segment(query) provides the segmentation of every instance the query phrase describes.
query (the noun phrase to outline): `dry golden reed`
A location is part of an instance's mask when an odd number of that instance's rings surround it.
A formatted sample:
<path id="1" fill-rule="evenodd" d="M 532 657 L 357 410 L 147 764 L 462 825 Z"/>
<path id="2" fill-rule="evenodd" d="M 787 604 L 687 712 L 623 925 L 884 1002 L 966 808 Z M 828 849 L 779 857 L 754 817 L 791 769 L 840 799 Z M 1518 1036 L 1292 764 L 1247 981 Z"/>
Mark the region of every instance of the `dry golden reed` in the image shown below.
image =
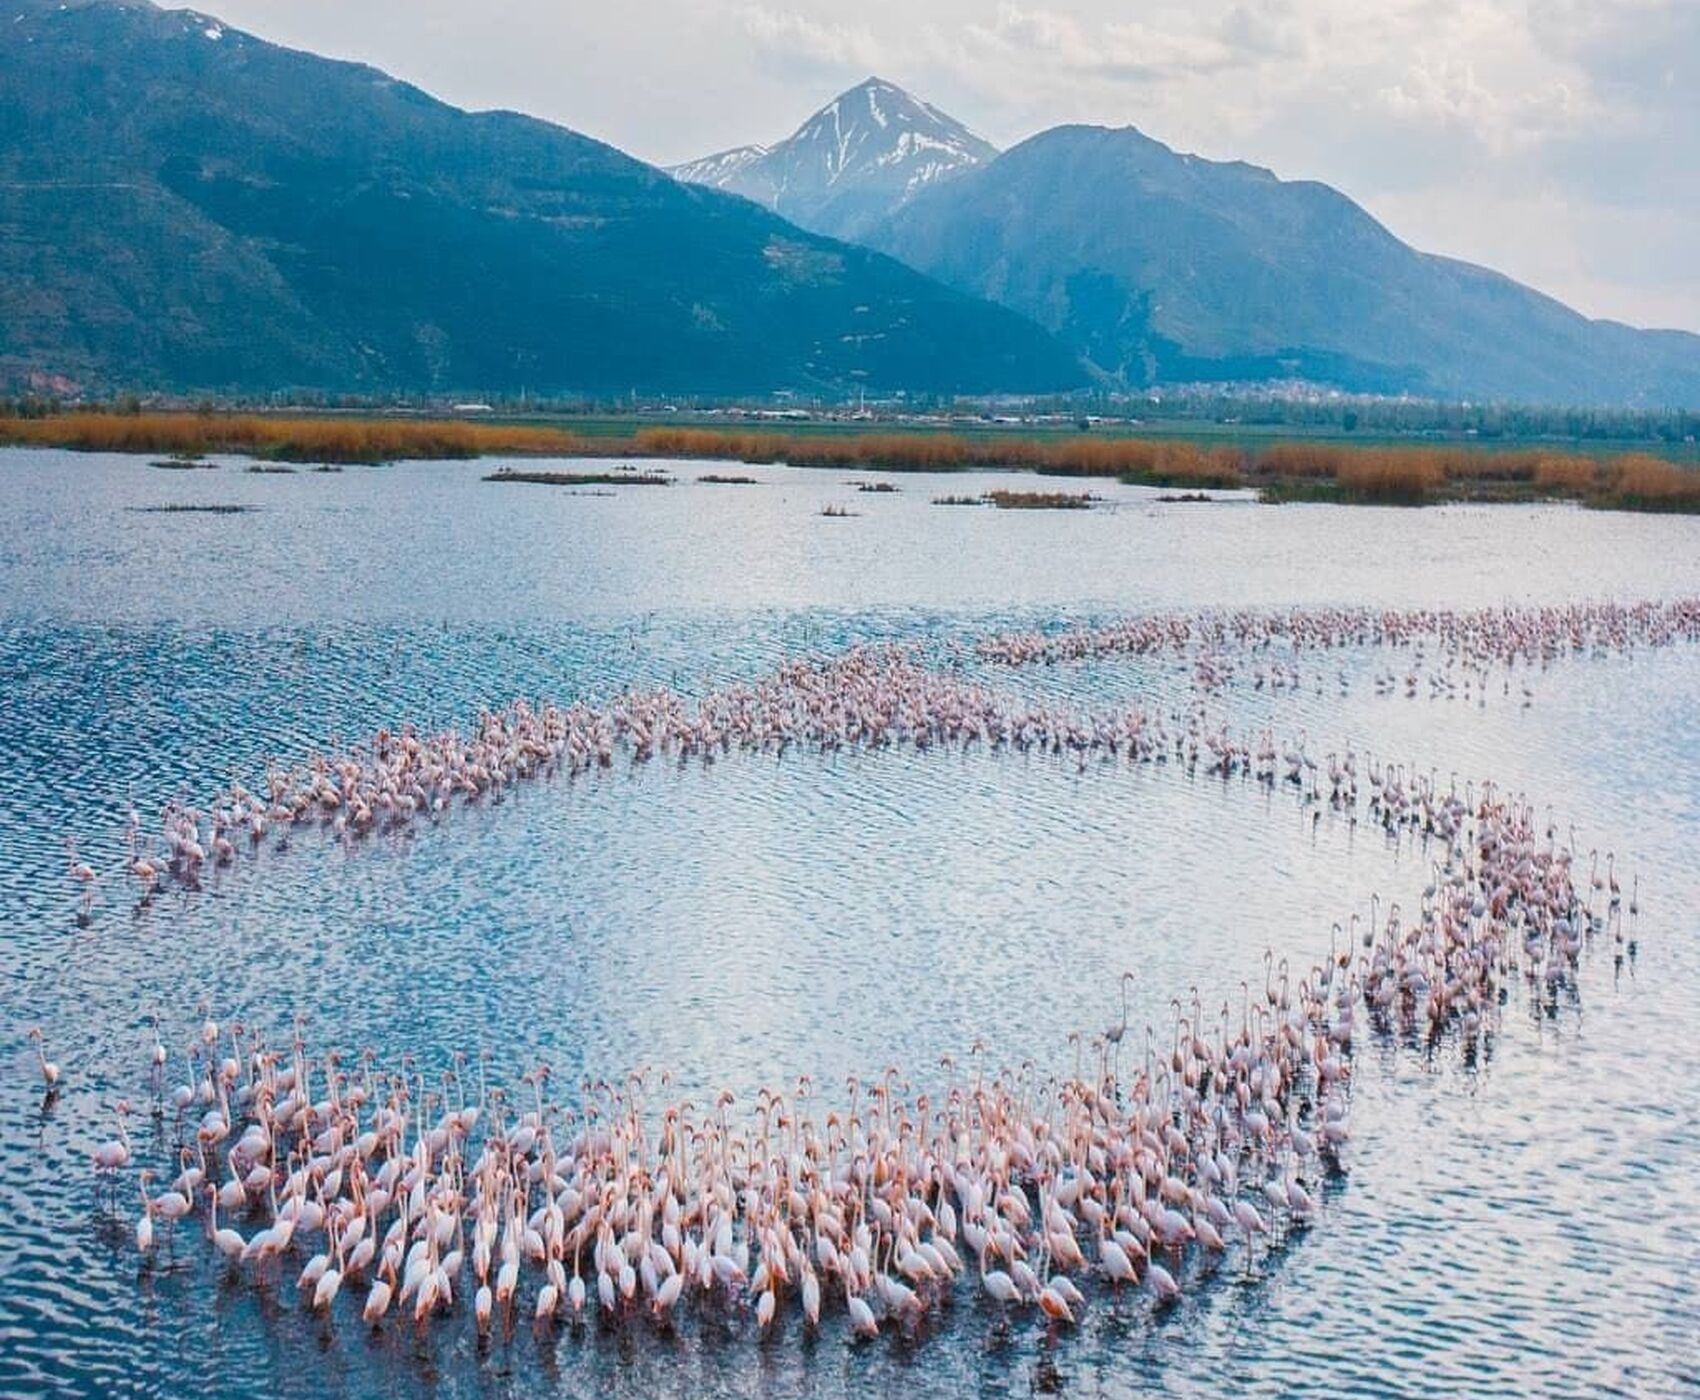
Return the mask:
<path id="1" fill-rule="evenodd" d="M 1612 504 L 1655 510 L 1692 510 L 1700 508 L 1700 471 L 1682 467 L 1663 459 L 1644 454 L 1627 454 L 1610 461 L 1604 493 L 1605 498 Z"/>
<path id="2" fill-rule="evenodd" d="M 1600 465 L 1593 458 L 1564 455 L 1549 455 L 1541 458 L 1536 465 L 1533 477 L 1534 485 L 1546 494 L 1583 496 L 1595 490 L 1599 481 Z"/>
<path id="3" fill-rule="evenodd" d="M 174 453 L 231 453 L 302 462 L 372 462 L 412 459 L 469 459 L 484 455 L 567 455 L 581 450 L 574 435 L 552 428 L 518 427 L 450 421 L 314 418 L 178 413 L 117 414 L 92 412 L 0 421 L 0 442 L 22 445 L 58 446 L 85 451 Z"/>
<path id="4" fill-rule="evenodd" d="M 824 467 L 943 472 L 980 468 L 1021 469 L 1056 475 L 1147 478 L 1169 482 L 1230 486 L 1244 484 L 1240 453 L 1231 448 L 1205 448 L 1191 442 L 1142 439 L 1071 438 L 1053 442 L 1017 437 L 977 438 L 941 433 L 810 435 L 686 428 L 639 429 L 633 440 L 637 455 L 680 456 Z"/>

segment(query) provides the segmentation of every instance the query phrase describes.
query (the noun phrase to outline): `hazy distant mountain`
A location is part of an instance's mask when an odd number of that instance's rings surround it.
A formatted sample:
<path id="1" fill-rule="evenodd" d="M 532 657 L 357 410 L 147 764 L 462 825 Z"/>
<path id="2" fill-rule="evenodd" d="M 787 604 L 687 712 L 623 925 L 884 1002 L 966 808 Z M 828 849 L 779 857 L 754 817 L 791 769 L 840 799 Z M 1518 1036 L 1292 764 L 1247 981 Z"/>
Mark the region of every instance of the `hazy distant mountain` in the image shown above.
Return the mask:
<path id="1" fill-rule="evenodd" d="M 865 235 L 868 242 L 966 291 L 991 298 L 1034 317 L 1105 370 L 1132 382 L 1306 378 L 1354 390 L 1540 402 L 1694 406 L 1700 403 L 1700 336 L 1593 321 L 1499 274 L 1466 263 L 1416 252 L 1338 191 L 1317 182 L 1280 180 L 1266 169 L 1179 154 L 1136 130 L 1073 126 L 1038 134 L 985 166 L 920 192 Z"/>
<path id="2" fill-rule="evenodd" d="M 196 13 L 132 3 L 7 0 L 0 24 L 0 381 L 52 373 L 98 387 L 133 385 L 215 390 L 314 387 L 339 390 L 689 390 L 741 392 L 812 386 L 1025 390 L 1069 385 L 1081 378 L 1074 358 L 1028 320 L 946 288 L 882 256 L 805 233 L 744 200 L 681 184 L 599 142 L 515 113 L 464 113 L 372 69 L 278 48 Z"/>
<path id="3" fill-rule="evenodd" d="M 887 82 L 874 77 L 840 95 L 808 119 L 792 136 L 772 147 L 745 146 L 670 168 L 677 179 L 739 193 L 810 229 L 836 237 L 856 239 L 922 189 L 994 159 L 997 150 L 954 119 Z"/>

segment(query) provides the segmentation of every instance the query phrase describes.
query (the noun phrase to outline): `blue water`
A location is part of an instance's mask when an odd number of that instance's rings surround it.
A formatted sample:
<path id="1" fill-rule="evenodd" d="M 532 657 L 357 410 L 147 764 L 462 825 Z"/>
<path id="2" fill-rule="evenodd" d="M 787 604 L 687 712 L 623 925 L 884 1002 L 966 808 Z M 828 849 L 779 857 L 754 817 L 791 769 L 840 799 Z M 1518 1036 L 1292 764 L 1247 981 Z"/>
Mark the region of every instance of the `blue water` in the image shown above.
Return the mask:
<path id="1" fill-rule="evenodd" d="M 517 1333 L 481 1348 L 467 1319 L 379 1332 L 309 1314 L 288 1288 L 236 1281 L 189 1235 L 145 1267 L 132 1244 L 133 1179 L 116 1220 L 97 1206 L 86 1153 L 111 1133 L 111 1100 L 147 1101 L 151 1012 L 180 1048 L 198 1004 L 281 1031 L 306 1012 L 316 1040 L 426 1058 L 484 1047 L 509 1075 L 547 1057 L 560 1083 L 667 1066 L 685 1091 L 931 1066 L 982 1038 L 1002 1061 L 1068 1066 L 1068 1032 L 1113 1021 L 1120 970 L 1136 969 L 1134 1024 L 1167 1025 L 1169 998 L 1196 986 L 1209 1006 L 1261 974 L 1264 949 L 1308 958 L 1374 893 L 1411 902 L 1427 878 L 1423 850 L 1239 784 L 1001 753 L 734 757 L 706 769 L 654 765 L 529 786 L 504 803 L 350 851 L 316 834 L 140 908 L 122 878 L 104 874 L 82 928 L 64 838 L 105 871 L 119 861 L 126 805 L 146 811 L 399 720 L 450 724 L 518 695 L 605 698 L 635 683 L 695 690 L 868 639 L 912 639 L 945 664 L 990 630 L 1161 608 L 1342 602 L 1484 604 L 1700 593 L 1700 521 L 1526 507 L 1400 510 L 1160 504 L 1149 491 L 1109 486 L 1110 507 L 1083 514 L 932 507 L 932 496 L 979 491 L 980 479 L 899 477 L 896 495 L 859 494 L 836 474 L 756 467 L 757 487 L 681 483 L 602 496 L 479 481 L 489 464 L 408 465 L 334 473 L 158 472 L 137 459 L 0 452 L 0 980 L 0 1394 L 957 1394 L 1032 1388 L 1084 1394 L 1695 1394 L 1700 1353 L 1700 1038 L 1700 865 L 1700 657 L 1689 650 L 1568 661 L 1533 679 L 1533 705 L 1376 697 L 1374 655 L 1327 657 L 1296 696 L 1234 688 L 1211 703 L 1236 725 L 1307 731 L 1313 753 L 1347 747 L 1521 789 L 1642 881 L 1636 959 L 1615 967 L 1609 943 L 1586 960 L 1575 1000 L 1543 1011 L 1516 990 L 1490 1054 L 1479 1061 L 1364 1045 L 1346 1180 L 1330 1187 L 1320 1226 L 1278 1253 L 1259 1280 L 1190 1280 L 1180 1306 L 1158 1317 L 1143 1298 L 1096 1296 L 1075 1333 L 999 1321 L 969 1289 L 921 1335 L 848 1348 L 839 1325 L 760 1340 L 748 1320 Z M 986 675 L 999 688 L 1079 703 L 1187 703 L 1187 668 L 1171 661 L 1110 661 Z M 65 1089 L 45 1111 L 26 1030 L 39 1023 Z M 143 512 L 169 502 L 253 505 L 237 516 Z M 145 1145 L 137 1159 L 168 1164 L 166 1138 Z"/>

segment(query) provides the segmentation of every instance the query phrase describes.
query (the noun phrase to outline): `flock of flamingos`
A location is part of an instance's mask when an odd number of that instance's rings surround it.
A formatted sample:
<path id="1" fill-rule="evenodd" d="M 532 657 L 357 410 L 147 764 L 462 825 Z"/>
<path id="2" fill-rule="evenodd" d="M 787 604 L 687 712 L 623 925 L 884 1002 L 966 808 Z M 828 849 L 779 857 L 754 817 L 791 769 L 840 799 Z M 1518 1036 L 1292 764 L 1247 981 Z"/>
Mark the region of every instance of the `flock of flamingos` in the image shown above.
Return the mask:
<path id="1" fill-rule="evenodd" d="M 1078 1036 L 1070 1072 L 994 1067 L 984 1047 L 913 1082 L 896 1069 L 822 1097 L 806 1076 L 762 1090 L 753 1104 L 669 1098 L 670 1077 L 647 1069 L 618 1082 L 585 1082 L 574 1106 L 553 1098 L 547 1065 L 492 1085 L 487 1055 L 393 1059 L 308 1044 L 301 1021 L 280 1039 L 200 1005 L 180 1053 L 155 1029 L 149 1085 L 180 1146 L 172 1170 L 134 1173 L 125 1101 L 116 1103 L 115 1136 L 91 1154 L 112 1210 L 136 1202 L 135 1244 L 145 1257 L 190 1229 L 244 1276 L 297 1282 L 306 1307 L 423 1324 L 470 1306 L 479 1332 L 600 1313 L 611 1323 L 644 1314 L 663 1327 L 689 1308 L 750 1317 L 761 1331 L 838 1312 L 853 1339 L 915 1326 L 971 1286 L 996 1308 L 1072 1325 L 1098 1290 L 1143 1290 L 1161 1307 L 1232 1254 L 1245 1266 L 1319 1214 L 1320 1185 L 1348 1150 L 1353 1050 L 1368 1034 L 1468 1051 L 1491 1031 L 1519 976 L 1543 999 L 1568 988 L 1593 934 L 1624 935 L 1616 863 L 1579 852 L 1520 795 L 1363 760 L 1206 723 L 1202 705 L 1170 716 L 1136 707 L 1092 715 L 1002 698 L 993 688 L 889 646 L 787 664 L 768 679 L 686 699 L 667 690 L 625 694 L 605 706 L 519 703 L 480 715 L 471 733 L 381 729 L 361 747 L 268 771 L 255 789 L 233 784 L 200 809 L 174 801 L 153 833 L 131 814 L 124 871 L 146 901 L 167 882 L 193 891 L 213 869 L 250 860 L 302 827 L 326 827 L 345 842 L 497 800 L 514 784 L 641 760 L 710 761 L 742 751 L 987 747 L 1099 762 L 1172 763 L 1370 817 L 1395 837 L 1424 843 L 1429 883 L 1406 903 L 1334 924 L 1329 950 L 1308 967 L 1273 961 L 1222 1005 L 1174 999 L 1172 1020 L 1130 1038 L 1124 973 L 1118 1021 Z M 1200 696 L 1220 691 L 1249 667 L 1257 687 L 1286 685 L 1306 656 L 1378 646 L 1400 663 L 1375 679 L 1382 693 L 1489 694 L 1560 659 L 1700 641 L 1700 599 L 1667 603 L 1467 612 L 1323 610 L 1150 616 L 1095 630 L 994 636 L 972 648 L 986 668 L 1130 655 L 1186 657 Z M 71 872 L 89 902 L 101 878 L 72 851 Z M 50 1095 L 61 1079 L 37 1033 L 37 1058 Z"/>

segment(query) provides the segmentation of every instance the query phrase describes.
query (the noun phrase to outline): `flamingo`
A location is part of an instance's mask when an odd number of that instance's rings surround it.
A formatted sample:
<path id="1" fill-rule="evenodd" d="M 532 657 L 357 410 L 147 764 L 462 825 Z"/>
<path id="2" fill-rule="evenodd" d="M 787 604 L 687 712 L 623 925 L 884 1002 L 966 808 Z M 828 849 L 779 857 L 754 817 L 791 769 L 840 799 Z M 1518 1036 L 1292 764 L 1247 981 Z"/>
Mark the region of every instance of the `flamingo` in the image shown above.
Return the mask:
<path id="1" fill-rule="evenodd" d="M 93 867 L 79 859 L 75 841 L 68 838 L 67 845 L 69 860 L 68 868 L 71 879 L 76 882 L 82 892 L 79 901 L 79 916 L 86 921 L 92 908 L 94 897 L 94 889 L 97 876 Z"/>
<path id="2" fill-rule="evenodd" d="M 143 1210 L 136 1227 L 135 1235 L 138 1251 L 145 1255 L 152 1249 L 155 1241 L 153 1218 L 154 1203 L 149 1196 L 147 1187 L 153 1178 L 151 1169 L 144 1169 L 140 1177 L 140 1188 Z"/>
<path id="3" fill-rule="evenodd" d="M 362 1310 L 362 1318 L 366 1323 L 376 1326 L 388 1311 L 393 1297 L 395 1280 L 393 1271 L 388 1271 L 374 1281 Z"/>
<path id="4" fill-rule="evenodd" d="M 1174 1301 L 1179 1297 L 1180 1291 L 1178 1284 L 1172 1274 L 1162 1265 L 1154 1260 L 1147 1263 L 1147 1281 L 1156 1295 L 1160 1305 Z"/>
<path id="5" fill-rule="evenodd" d="M 207 1188 L 210 1209 L 208 1231 L 215 1246 L 226 1259 L 234 1262 L 240 1260 L 246 1251 L 247 1243 L 236 1230 L 218 1225 L 218 1211 L 220 1203 L 219 1190 L 209 1184 Z"/>
<path id="6" fill-rule="evenodd" d="M 60 1068 L 58 1064 L 47 1059 L 44 1050 L 44 1036 L 42 1030 L 38 1025 L 29 1030 L 29 1039 L 34 1043 L 41 1075 L 45 1089 L 51 1094 L 56 1090 L 60 1080 Z"/>
<path id="7" fill-rule="evenodd" d="M 117 1138 L 101 1143 L 91 1153 L 92 1164 L 97 1171 L 112 1177 L 130 1161 L 131 1148 L 126 1129 L 125 1120 L 130 1111 L 128 1100 L 120 1099 L 115 1106 L 118 1134 Z"/>

